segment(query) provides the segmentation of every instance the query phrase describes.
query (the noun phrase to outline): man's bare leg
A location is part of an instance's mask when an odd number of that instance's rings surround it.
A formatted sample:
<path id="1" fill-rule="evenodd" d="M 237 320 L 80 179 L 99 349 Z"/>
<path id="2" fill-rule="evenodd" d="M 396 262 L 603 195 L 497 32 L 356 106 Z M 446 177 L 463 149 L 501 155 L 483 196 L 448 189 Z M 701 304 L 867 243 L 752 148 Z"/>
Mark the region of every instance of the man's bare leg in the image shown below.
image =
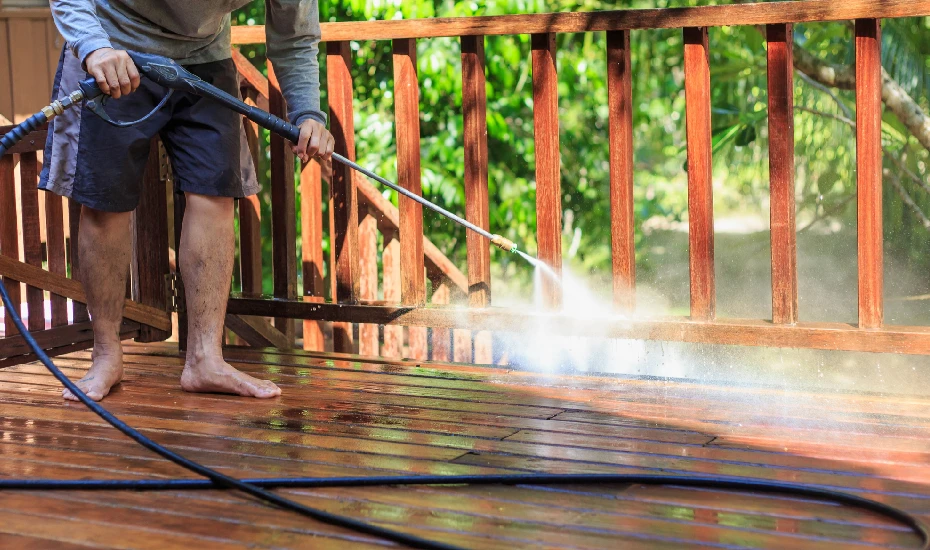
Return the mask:
<path id="1" fill-rule="evenodd" d="M 235 241 L 233 221 L 234 203 L 232 198 L 214 197 L 186 193 L 186 207 L 178 260 L 184 284 L 189 325 L 186 361 L 181 380 L 184 391 L 228 393 L 261 398 L 280 396 L 281 390 L 272 382 L 257 379 L 240 372 L 225 362 L 222 356 L 222 339 L 226 307 L 231 281 Z"/>
<path id="2" fill-rule="evenodd" d="M 123 378 L 122 348 L 119 334 L 126 289 L 126 282 L 131 256 L 130 213 L 115 213 L 99 211 L 84 206 L 82 210 L 78 245 L 81 269 L 79 278 L 83 283 L 94 334 L 92 365 L 87 375 L 75 384 L 92 399 L 98 401 L 107 395 L 112 387 Z M 77 397 L 67 389 L 62 393 L 65 399 L 77 401 Z"/>

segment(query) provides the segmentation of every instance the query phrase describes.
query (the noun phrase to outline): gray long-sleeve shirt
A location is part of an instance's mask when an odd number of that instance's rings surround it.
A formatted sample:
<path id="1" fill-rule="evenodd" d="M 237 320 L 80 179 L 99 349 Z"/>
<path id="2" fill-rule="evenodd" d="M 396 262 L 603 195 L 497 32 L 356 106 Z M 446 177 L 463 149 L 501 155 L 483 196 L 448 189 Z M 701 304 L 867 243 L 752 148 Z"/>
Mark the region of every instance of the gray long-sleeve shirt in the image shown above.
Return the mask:
<path id="1" fill-rule="evenodd" d="M 165 56 L 187 65 L 222 60 L 230 57 L 230 12 L 247 4 L 249 0 L 50 0 L 55 22 L 68 47 L 81 62 L 93 51 L 105 47 L 128 49 Z M 326 116 L 320 109 L 318 50 L 320 31 L 317 0 L 266 0 L 266 31 L 267 55 L 273 64 L 288 106 L 288 116 L 297 125 L 309 116 L 325 124 Z"/>

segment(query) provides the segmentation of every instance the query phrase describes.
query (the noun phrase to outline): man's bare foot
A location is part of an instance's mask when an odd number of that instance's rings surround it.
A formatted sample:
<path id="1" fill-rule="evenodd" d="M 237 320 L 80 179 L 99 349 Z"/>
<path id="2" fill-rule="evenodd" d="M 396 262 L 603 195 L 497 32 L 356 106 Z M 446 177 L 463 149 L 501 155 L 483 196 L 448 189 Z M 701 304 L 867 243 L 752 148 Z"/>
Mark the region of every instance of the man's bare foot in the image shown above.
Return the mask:
<path id="1" fill-rule="evenodd" d="M 86 376 L 75 383 L 89 398 L 95 401 L 99 401 L 109 394 L 112 387 L 120 382 L 123 376 L 123 358 L 121 350 L 115 353 L 99 353 L 95 350 L 92 355 L 92 365 Z M 65 389 L 62 395 L 65 400 L 80 401 L 70 390 Z"/>
<path id="2" fill-rule="evenodd" d="M 181 378 L 181 385 L 182 389 L 189 392 L 208 393 L 226 393 L 259 398 L 272 398 L 281 395 L 281 389 L 270 381 L 262 380 L 250 376 L 237 370 L 219 358 L 215 358 L 186 363 Z"/>

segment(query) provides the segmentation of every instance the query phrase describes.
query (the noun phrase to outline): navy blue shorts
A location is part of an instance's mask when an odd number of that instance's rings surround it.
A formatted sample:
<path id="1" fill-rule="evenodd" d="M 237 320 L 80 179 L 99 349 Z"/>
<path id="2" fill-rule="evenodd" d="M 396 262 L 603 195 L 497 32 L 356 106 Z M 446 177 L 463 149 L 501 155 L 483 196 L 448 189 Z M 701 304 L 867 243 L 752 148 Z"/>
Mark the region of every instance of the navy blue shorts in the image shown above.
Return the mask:
<path id="1" fill-rule="evenodd" d="M 176 192 L 188 192 L 211 196 L 239 198 L 255 194 L 259 189 L 244 133 L 241 116 L 213 101 L 182 92 L 175 92 L 166 105 L 147 121 L 129 128 L 118 128 L 110 125 L 85 108 L 70 110 L 50 122 L 39 187 L 74 200 L 93 209 L 112 212 L 133 211 L 138 204 L 152 137 L 159 134 L 169 155 Z M 142 76 L 140 87 L 133 93 L 107 102 L 106 109 L 113 119 L 126 121 L 139 119 L 154 108 L 167 91 Z M 237 97 L 239 93 L 238 75 L 232 59 L 185 67 L 202 79 Z M 53 97 L 58 99 L 77 89 L 79 81 L 89 77 L 70 50 L 64 49 L 58 66 Z"/>

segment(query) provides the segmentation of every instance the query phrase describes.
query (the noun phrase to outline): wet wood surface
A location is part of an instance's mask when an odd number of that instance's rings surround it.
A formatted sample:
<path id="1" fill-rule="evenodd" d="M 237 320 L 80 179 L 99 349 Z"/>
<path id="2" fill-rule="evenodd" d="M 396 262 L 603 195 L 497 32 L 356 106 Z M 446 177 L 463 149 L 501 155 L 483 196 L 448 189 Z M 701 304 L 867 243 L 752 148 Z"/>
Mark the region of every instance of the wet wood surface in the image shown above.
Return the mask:
<path id="1" fill-rule="evenodd" d="M 572 376 L 404 360 L 364 359 L 349 354 L 228 348 L 226 357 L 236 368 L 281 385 L 284 396 L 269 401 L 184 393 L 177 382 L 183 362 L 171 344 L 127 345 L 126 378 L 105 401 L 108 408 L 147 435 L 189 457 L 231 475 L 254 477 L 558 472 L 591 473 L 716 474 L 802 483 L 841 490 L 898 506 L 930 520 L 930 398 L 863 393 L 831 393 L 639 378 Z M 446 486 L 303 489 L 281 492 L 308 505 L 467 548 L 914 548 L 918 540 L 905 528 L 867 512 L 790 497 L 730 491 L 600 484 L 595 486 Z M 39 548 L 363 548 L 379 546 L 381 541 L 268 507 L 232 492 L 6 492 L 0 502 L 0 546 Z M 0 477 L 144 479 L 193 476 L 136 445 L 79 405 L 61 401 L 59 384 L 37 363 L 0 370 Z M 69 377 L 80 378 L 90 365 L 90 351 L 61 356 L 57 361 Z"/>

